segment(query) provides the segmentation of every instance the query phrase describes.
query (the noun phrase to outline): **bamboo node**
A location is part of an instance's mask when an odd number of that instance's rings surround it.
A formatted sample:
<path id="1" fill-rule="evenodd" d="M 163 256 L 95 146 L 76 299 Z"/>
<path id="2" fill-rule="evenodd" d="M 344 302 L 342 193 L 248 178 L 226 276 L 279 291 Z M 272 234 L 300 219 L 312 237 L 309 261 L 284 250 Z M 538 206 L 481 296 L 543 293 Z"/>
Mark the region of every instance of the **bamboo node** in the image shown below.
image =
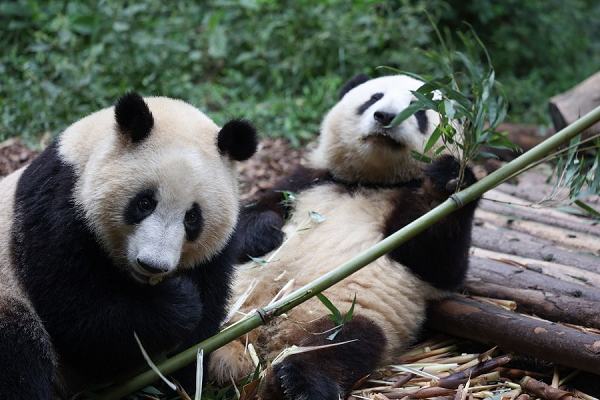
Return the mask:
<path id="1" fill-rule="evenodd" d="M 260 308 L 259 307 L 256 311 L 260 318 L 263 325 L 267 324 L 268 320 L 267 314 L 264 309 Z"/>
<path id="2" fill-rule="evenodd" d="M 464 203 L 460 196 L 458 196 L 456 192 L 449 197 L 449 198 L 454 201 L 458 208 L 462 208 L 464 205 Z"/>

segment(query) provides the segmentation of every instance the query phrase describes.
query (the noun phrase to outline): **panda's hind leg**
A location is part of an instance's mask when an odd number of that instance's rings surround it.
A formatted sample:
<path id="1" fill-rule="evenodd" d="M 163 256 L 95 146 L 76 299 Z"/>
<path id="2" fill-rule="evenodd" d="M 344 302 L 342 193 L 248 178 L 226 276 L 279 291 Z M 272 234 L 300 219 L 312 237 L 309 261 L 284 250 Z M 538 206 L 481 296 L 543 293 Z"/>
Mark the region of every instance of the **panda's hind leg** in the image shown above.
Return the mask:
<path id="1" fill-rule="evenodd" d="M 242 337 L 227 344 L 216 350 L 211 354 L 209 370 L 209 374 L 210 378 L 215 380 L 220 384 L 225 384 L 230 383 L 232 378 L 237 379 L 248 376 L 254 372 L 255 367 L 245 343 L 245 336 Z"/>
<path id="2" fill-rule="evenodd" d="M 50 338 L 39 318 L 25 301 L 11 297 L 0 297 L 0 399 L 50 399 L 52 394 L 56 361 Z"/>
<path id="3" fill-rule="evenodd" d="M 288 356 L 282 361 L 274 365 L 267 376 L 265 386 L 260 397 L 265 400 L 332 400 L 345 399 L 356 382 L 373 371 L 381 362 L 386 344 L 386 339 L 382 329 L 370 319 L 360 315 L 354 315 L 342 328 L 338 335 L 332 340 L 327 339 L 332 334 L 333 323 L 327 318 L 322 318 L 306 326 L 307 332 L 324 332 L 319 334 L 307 334 L 297 345 L 303 347 L 334 345 Z"/>

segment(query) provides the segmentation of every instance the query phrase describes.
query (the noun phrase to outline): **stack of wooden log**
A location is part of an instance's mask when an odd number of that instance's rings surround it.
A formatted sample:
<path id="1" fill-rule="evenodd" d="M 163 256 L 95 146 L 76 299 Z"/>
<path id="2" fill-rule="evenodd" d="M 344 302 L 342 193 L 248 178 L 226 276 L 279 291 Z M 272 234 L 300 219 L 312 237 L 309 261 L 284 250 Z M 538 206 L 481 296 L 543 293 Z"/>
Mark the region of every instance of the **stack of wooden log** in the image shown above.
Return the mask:
<path id="1" fill-rule="evenodd" d="M 517 178 L 516 182 L 503 184 L 485 195 L 476 214 L 469 274 L 463 292 L 466 296 L 459 294 L 432 306 L 428 325 L 438 330 L 499 347 L 506 351 L 510 351 L 600 375 L 600 225 L 598 220 L 582 215 L 572 208 L 545 208 L 544 196 L 553 192 L 553 185 L 546 183 L 549 171 L 538 168 Z M 595 208 L 599 210 L 600 201 L 597 197 L 586 200 Z"/>

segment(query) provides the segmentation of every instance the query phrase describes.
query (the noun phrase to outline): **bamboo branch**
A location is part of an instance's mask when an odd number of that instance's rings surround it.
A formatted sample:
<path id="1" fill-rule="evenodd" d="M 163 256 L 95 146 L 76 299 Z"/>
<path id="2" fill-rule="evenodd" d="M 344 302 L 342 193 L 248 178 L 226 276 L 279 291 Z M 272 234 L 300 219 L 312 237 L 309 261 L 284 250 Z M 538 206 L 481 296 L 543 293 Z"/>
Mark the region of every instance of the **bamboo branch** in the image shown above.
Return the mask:
<path id="1" fill-rule="evenodd" d="M 600 120 L 600 106 L 529 151 L 463 191 L 456 193 L 437 207 L 388 237 L 376 245 L 309 284 L 280 300 L 258 311 L 247 318 L 208 339 L 157 365 L 160 371 L 167 375 L 195 361 L 197 349 L 202 348 L 206 354 L 280 315 L 300 304 L 345 278 L 402 244 L 457 209 L 478 198 L 484 193 L 518 173 L 582 131 Z M 102 399 L 118 399 L 150 384 L 158 378 L 154 371 L 148 371 L 123 384 L 105 389 L 102 394 Z"/>

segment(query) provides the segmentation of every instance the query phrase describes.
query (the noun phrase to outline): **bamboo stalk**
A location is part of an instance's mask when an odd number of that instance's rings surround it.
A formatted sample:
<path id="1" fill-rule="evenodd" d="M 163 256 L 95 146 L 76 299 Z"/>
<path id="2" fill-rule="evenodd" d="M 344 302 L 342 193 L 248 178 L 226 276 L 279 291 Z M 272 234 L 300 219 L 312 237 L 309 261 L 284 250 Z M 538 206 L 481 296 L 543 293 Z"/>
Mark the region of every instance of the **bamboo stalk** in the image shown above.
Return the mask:
<path id="1" fill-rule="evenodd" d="M 489 190 L 524 170 L 533 163 L 541 159 L 562 144 L 600 120 L 600 107 L 598 107 L 535 147 L 478 182 L 462 191 L 455 194 L 437 207 L 388 237 L 376 245 L 307 285 L 282 299 L 254 313 L 247 318 L 204 341 L 157 365 L 162 374 L 167 375 L 196 360 L 197 349 L 202 348 L 206 354 L 280 315 L 309 299 L 389 252 L 457 209 L 476 199 Z M 105 389 L 102 394 L 102 398 L 108 400 L 121 398 L 154 382 L 157 378 L 156 372 L 150 370 L 120 385 Z"/>

